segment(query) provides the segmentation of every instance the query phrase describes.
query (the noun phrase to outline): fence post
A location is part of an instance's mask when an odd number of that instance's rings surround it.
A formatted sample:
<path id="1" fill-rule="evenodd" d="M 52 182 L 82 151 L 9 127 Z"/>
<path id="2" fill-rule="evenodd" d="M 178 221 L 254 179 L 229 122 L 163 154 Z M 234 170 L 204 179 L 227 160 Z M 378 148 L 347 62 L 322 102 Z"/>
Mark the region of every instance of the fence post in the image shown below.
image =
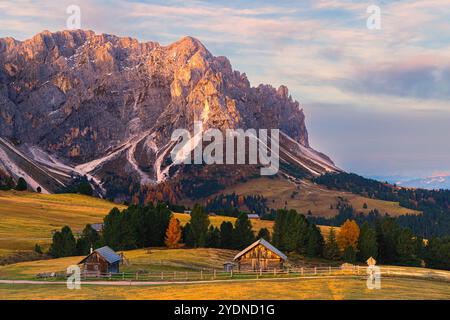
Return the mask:
<path id="1" fill-rule="evenodd" d="M 201 277 L 201 280 L 203 280 L 203 269 L 201 269 L 201 275 L 200 273 Z"/>
<path id="2" fill-rule="evenodd" d="M 314 267 L 314 274 L 317 275 L 317 267 Z"/>
<path id="3" fill-rule="evenodd" d="M 329 272 L 330 276 L 332 272 L 332 269 L 330 265 L 329 267 Z"/>
<path id="4" fill-rule="evenodd" d="M 177 279 L 176 278 L 176 271 L 174 271 L 174 276 L 173 280 Z"/>
<path id="5" fill-rule="evenodd" d="M 305 268 L 301 267 L 301 274 L 303 277 L 304 273 L 304 269 Z"/>
<path id="6" fill-rule="evenodd" d="M 112 275 L 110 271 L 109 276 L 110 281 L 112 276 Z"/>
<path id="7" fill-rule="evenodd" d="M 213 274 L 213 278 L 215 281 L 216 277 L 216 269 L 214 269 Z"/>
<path id="8" fill-rule="evenodd" d="M 233 270 L 231 267 L 230 274 L 231 279 L 233 276 Z"/>
<path id="9" fill-rule="evenodd" d="M 276 276 L 276 268 L 274 268 L 274 276 Z"/>
<path id="10" fill-rule="evenodd" d="M 161 280 L 164 280 L 164 273 L 162 270 L 161 275 Z"/>
<path id="11" fill-rule="evenodd" d="M 359 265 L 357 265 L 357 270 L 356 268 L 357 274 L 358 276 L 359 274 Z"/>
<path id="12" fill-rule="evenodd" d="M 139 280 L 139 272 L 136 272 L 136 280 Z"/>
<path id="13" fill-rule="evenodd" d="M 186 282 L 188 279 L 188 272 L 186 270 Z"/>

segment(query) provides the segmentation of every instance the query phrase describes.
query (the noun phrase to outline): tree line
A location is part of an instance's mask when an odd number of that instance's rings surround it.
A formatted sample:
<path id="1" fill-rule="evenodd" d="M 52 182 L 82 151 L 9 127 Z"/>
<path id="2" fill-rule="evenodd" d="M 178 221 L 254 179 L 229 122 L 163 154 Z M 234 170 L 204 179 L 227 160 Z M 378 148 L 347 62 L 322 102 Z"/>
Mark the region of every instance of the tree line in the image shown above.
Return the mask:
<path id="1" fill-rule="evenodd" d="M 183 246 L 195 248 L 202 247 L 233 249 L 242 249 L 251 244 L 257 238 L 264 238 L 270 242 L 270 231 L 263 227 L 255 237 L 251 222 L 246 214 L 241 213 L 234 223 L 224 220 L 219 227 L 212 226 L 208 214 L 203 206 L 195 205 L 191 213 L 190 221 L 183 227 L 165 204 L 161 203 L 154 207 L 151 203 L 145 206 L 132 205 L 121 211 L 114 207 L 104 219 L 103 228 L 101 234 L 94 230 L 91 225 L 87 225 L 77 239 L 70 228 L 66 226 L 53 234 L 52 243 L 49 250 L 49 254 L 54 257 L 61 257 L 77 255 L 85 255 L 89 253 L 91 247 L 96 248 L 106 245 L 116 250 L 128 250 L 149 247 L 159 247 L 166 246 L 170 248 L 177 248 Z"/>
<path id="2" fill-rule="evenodd" d="M 437 190 L 417 189 L 403 188 L 383 182 L 365 178 L 355 174 L 343 173 L 329 173 L 314 179 L 314 182 L 325 186 L 330 189 L 335 189 L 344 190 L 367 197 L 388 201 L 399 202 L 400 206 L 410 209 L 422 211 L 421 215 L 402 215 L 397 218 L 399 224 L 403 227 L 411 229 L 414 233 L 425 238 L 430 238 L 434 236 L 450 236 L 450 190 Z"/>
<path id="3" fill-rule="evenodd" d="M 194 248 L 203 247 L 242 250 L 256 240 L 262 238 L 273 243 L 279 249 L 287 253 L 295 252 L 302 255 L 352 263 L 365 261 L 372 256 L 380 263 L 419 266 L 424 262 L 430 268 L 450 269 L 450 237 L 432 238 L 427 241 L 413 233 L 410 229 L 401 227 L 396 219 L 387 216 L 376 220 L 372 223 L 346 219 L 338 230 L 331 226 L 325 239 L 319 227 L 297 211 L 283 209 L 277 211 L 272 234 L 264 227 L 255 235 L 251 222 L 246 214 L 241 213 L 234 223 L 224 220 L 219 227 L 212 225 L 207 212 L 203 206 L 195 205 L 191 213 L 190 221 L 183 227 L 165 204 L 161 203 L 155 206 L 151 204 L 144 206 L 132 205 L 121 211 L 114 207 L 104 219 L 103 229 L 101 235 L 88 224 L 79 237 L 75 238 L 70 228 L 66 226 L 60 231 L 54 233 L 49 252 L 53 257 L 59 257 L 88 254 L 91 248 L 107 245 L 116 250 L 126 250 L 150 247 L 159 247 L 166 246 L 170 248 L 189 247 Z"/>

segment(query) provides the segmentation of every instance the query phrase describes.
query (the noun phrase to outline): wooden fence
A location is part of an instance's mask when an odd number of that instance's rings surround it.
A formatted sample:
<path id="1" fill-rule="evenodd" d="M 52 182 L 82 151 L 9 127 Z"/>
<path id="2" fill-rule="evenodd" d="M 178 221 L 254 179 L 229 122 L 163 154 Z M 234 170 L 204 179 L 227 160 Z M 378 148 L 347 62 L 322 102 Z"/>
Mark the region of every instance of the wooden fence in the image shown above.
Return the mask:
<path id="1" fill-rule="evenodd" d="M 222 270 L 212 269 L 206 269 L 191 271 L 156 271 L 148 272 L 144 271 L 134 272 L 111 273 L 103 274 L 81 273 L 81 279 L 92 281 L 99 280 L 122 281 L 176 282 L 193 281 L 209 281 L 218 280 L 241 279 L 293 278 L 324 276 L 356 276 L 367 277 L 367 267 L 362 266 L 334 267 L 329 267 L 301 267 L 297 268 L 275 269 L 267 271 L 234 271 L 226 272 Z M 416 268 L 386 267 L 380 267 L 381 276 L 396 277 L 411 277 L 450 281 L 450 272 L 446 271 Z M 58 272 L 56 273 L 47 273 L 38 275 L 38 279 L 52 279 L 59 280 L 67 278 L 68 275 L 64 272 Z"/>

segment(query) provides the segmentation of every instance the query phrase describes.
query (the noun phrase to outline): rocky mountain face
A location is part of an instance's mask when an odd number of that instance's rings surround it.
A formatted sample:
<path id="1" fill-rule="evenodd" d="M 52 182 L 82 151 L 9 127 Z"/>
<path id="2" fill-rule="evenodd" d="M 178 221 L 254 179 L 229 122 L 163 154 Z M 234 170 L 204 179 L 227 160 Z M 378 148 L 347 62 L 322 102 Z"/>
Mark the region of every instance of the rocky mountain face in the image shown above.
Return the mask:
<path id="1" fill-rule="evenodd" d="M 140 42 L 135 39 L 104 34 L 98 35 L 91 31 L 76 30 L 52 33 L 45 31 L 24 42 L 8 38 L 0 39 L 0 166 L 14 176 L 26 175 L 32 187 L 43 186 L 43 191 L 53 192 L 67 185 L 75 175 L 86 175 L 101 193 L 125 197 L 131 185 L 157 185 L 187 175 L 185 167 L 173 165 L 168 158 L 174 143 L 169 140 L 174 129 L 183 128 L 193 131 L 194 121 L 203 121 L 203 129 L 252 128 L 281 129 L 280 152 L 285 168 L 295 167 L 309 175 L 339 170 L 328 157 L 310 148 L 303 110 L 290 96 L 286 87 L 273 88 L 269 85 L 251 87 L 246 75 L 234 70 L 226 57 L 214 57 L 197 39 L 187 37 L 166 47 L 154 42 Z M 205 172 L 204 168 L 188 169 L 191 176 L 198 176 Z M 227 170 L 232 177 L 235 172 Z M 126 187 L 117 187 L 125 183 Z"/>

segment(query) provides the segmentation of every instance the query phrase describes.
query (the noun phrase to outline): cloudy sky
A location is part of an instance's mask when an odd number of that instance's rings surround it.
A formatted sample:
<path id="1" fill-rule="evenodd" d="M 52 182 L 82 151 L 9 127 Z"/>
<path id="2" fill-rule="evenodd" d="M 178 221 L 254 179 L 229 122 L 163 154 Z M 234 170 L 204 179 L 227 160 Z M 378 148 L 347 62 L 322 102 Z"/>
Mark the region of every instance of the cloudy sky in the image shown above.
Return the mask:
<path id="1" fill-rule="evenodd" d="M 246 73 L 252 84 L 267 83 L 277 86 L 284 84 L 288 86 L 293 97 L 298 100 L 305 110 L 312 146 L 331 156 L 340 168 L 366 175 L 392 175 L 423 176 L 450 171 L 450 0 L 392 1 L 338 1 L 332 0 L 276 1 L 193 1 L 180 0 L 150 1 L 101 0 L 95 1 L 71 1 L 0 0 L 0 37 L 11 36 L 17 39 L 24 40 L 45 29 L 52 31 L 66 29 L 67 7 L 72 4 L 81 7 L 81 28 L 95 31 L 156 41 L 166 45 L 188 34 L 200 39 L 213 54 L 229 56 L 234 68 Z M 381 10 L 381 30 L 367 28 L 369 5 L 377 5 Z"/>

